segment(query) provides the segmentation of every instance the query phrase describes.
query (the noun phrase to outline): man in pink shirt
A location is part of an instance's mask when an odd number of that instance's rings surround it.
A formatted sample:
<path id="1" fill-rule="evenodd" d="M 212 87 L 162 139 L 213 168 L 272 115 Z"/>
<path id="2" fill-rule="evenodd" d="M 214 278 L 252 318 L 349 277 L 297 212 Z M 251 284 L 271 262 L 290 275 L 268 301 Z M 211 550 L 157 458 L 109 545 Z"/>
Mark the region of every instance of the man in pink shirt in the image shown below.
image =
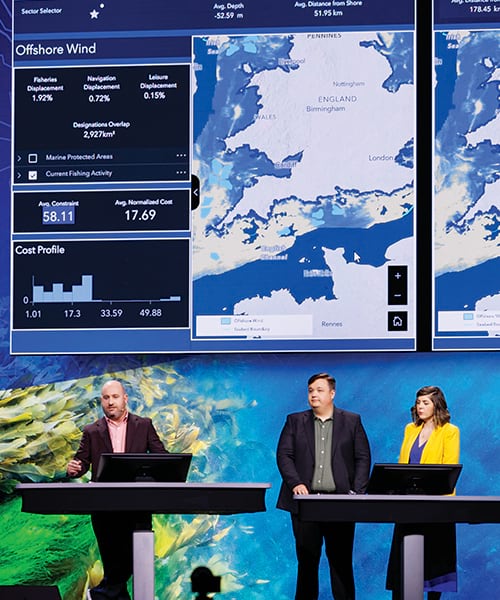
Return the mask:
<path id="1" fill-rule="evenodd" d="M 101 403 L 104 414 L 102 418 L 84 428 L 79 448 L 74 457 L 67 465 L 67 474 L 71 477 L 80 477 L 91 468 L 94 482 L 101 454 L 113 452 L 144 453 L 163 453 L 167 452 L 154 427 L 151 419 L 140 417 L 129 412 L 127 407 L 128 397 L 122 383 L 116 380 L 109 380 L 103 386 L 101 392 Z M 101 583 L 90 591 L 91 600 L 130 600 L 127 588 L 127 582 L 132 573 L 132 538 L 135 522 L 132 514 L 121 512 L 119 519 L 112 513 L 95 513 L 91 515 L 92 524 L 99 548 L 104 570 L 104 577 Z"/>

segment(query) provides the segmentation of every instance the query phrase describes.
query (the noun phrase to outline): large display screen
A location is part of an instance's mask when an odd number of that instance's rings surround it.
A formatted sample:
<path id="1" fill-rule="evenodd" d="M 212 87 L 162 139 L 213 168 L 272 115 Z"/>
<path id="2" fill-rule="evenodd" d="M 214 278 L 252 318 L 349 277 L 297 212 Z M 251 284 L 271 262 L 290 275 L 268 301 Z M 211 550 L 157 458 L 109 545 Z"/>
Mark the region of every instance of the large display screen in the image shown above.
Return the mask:
<path id="1" fill-rule="evenodd" d="M 187 0 L 180 5 L 162 0 L 85 0 L 76 2 L 14 1 L 12 180 L 12 251 L 11 352 L 15 354 L 246 351 L 415 350 L 415 25 L 413 1 L 356 0 L 312 2 L 282 0 L 227 3 Z"/>
<path id="2" fill-rule="evenodd" d="M 434 230 L 434 349 L 500 349 L 500 104 L 499 100 L 500 70 L 500 3 L 493 0 L 477 2 L 455 2 L 451 0 L 434 0 L 435 87 L 434 120 L 435 125 Z"/>

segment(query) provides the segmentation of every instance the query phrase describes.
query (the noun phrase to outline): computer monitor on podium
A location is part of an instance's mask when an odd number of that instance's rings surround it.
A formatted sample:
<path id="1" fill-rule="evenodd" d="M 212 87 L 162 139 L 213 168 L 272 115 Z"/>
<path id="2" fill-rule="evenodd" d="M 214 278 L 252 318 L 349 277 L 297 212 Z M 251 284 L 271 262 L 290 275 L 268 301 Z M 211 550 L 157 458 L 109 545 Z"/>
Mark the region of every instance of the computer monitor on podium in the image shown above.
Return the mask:
<path id="1" fill-rule="evenodd" d="M 192 458 L 192 453 L 105 453 L 101 455 L 96 478 L 97 482 L 138 482 L 177 483 L 186 481 Z"/>
<path id="2" fill-rule="evenodd" d="M 462 464 L 420 464 L 376 463 L 373 467 L 367 490 L 367 494 L 397 494 L 402 495 L 409 494 L 442 495 L 453 493 L 455 487 L 462 468 Z"/>

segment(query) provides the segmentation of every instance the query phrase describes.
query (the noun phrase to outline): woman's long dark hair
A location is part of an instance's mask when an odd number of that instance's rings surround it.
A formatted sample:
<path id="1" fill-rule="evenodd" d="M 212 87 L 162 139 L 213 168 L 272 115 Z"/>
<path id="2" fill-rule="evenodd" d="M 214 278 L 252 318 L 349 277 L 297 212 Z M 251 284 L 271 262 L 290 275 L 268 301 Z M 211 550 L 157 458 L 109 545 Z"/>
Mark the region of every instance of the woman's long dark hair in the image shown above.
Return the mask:
<path id="1" fill-rule="evenodd" d="M 434 412 L 433 419 L 436 426 L 441 426 L 449 422 L 451 418 L 447 405 L 444 394 L 440 388 L 436 386 L 426 386 L 419 389 L 416 393 L 416 399 L 422 396 L 429 396 L 434 406 Z M 412 406 L 411 410 L 413 421 L 416 425 L 421 425 L 423 422 L 418 416 L 416 409 L 416 403 Z"/>

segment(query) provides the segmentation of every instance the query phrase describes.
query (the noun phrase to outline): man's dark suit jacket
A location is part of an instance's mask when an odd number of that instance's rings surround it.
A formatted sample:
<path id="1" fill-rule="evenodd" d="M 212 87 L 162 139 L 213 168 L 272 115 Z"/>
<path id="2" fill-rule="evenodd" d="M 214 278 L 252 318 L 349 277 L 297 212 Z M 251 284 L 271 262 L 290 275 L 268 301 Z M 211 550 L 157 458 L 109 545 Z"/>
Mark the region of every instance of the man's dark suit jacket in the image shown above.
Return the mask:
<path id="1" fill-rule="evenodd" d="M 299 484 L 304 484 L 311 492 L 311 484 L 314 471 L 315 451 L 314 416 L 312 409 L 288 415 L 278 443 L 277 456 L 278 467 L 283 480 L 278 498 L 277 507 L 293 513 L 297 512 L 296 504 L 293 500 L 293 488 Z M 359 415 L 339 408 L 335 407 L 333 421 L 332 452 L 332 469 L 337 493 L 344 494 L 351 492 L 364 493 L 368 482 L 371 462 L 369 443 Z"/>
<path id="2" fill-rule="evenodd" d="M 102 418 L 84 428 L 80 446 L 74 458 L 82 461 L 82 469 L 77 478 L 92 468 L 92 480 L 95 480 L 101 454 L 113 452 L 112 445 L 107 426 L 106 417 Z M 152 423 L 151 419 L 142 417 L 129 413 L 128 418 L 126 436 L 125 452 L 130 453 L 163 453 L 167 452 Z"/>

